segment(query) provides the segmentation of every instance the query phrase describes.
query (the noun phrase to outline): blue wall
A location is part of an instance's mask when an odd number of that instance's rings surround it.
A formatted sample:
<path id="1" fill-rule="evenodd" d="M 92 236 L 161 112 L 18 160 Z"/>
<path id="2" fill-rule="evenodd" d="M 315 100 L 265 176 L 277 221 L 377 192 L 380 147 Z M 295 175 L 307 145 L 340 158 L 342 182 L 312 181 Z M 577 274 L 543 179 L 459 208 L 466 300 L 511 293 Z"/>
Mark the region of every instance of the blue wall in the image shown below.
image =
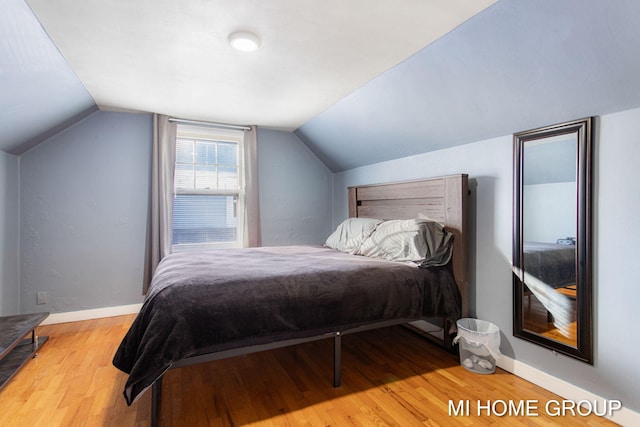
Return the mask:
<path id="1" fill-rule="evenodd" d="M 4 212 L 8 226 L 0 230 L 8 236 L 1 241 L 14 251 L 2 251 L 8 266 L 1 270 L 6 279 L 0 287 L 4 311 L 10 312 L 6 305 L 15 307 L 13 311 L 29 312 L 40 311 L 61 312 L 134 304 L 142 301 L 142 280 L 152 134 L 151 115 L 97 112 L 20 156 L 3 155 L 0 170 L 13 177 L 0 185 L 10 193 L 0 200 L 0 212 Z M 295 135 L 288 132 L 258 129 L 258 146 L 262 237 L 263 245 L 322 244 L 331 231 L 332 174 Z M 40 290 L 48 293 L 48 305 L 36 305 L 36 294 Z M 20 167 L 18 187 L 18 162 Z"/>
<path id="2" fill-rule="evenodd" d="M 262 245 L 269 246 L 300 244 L 322 244 L 331 232 L 332 196 L 332 173 L 294 134 L 275 130 L 258 129 L 258 144 Z"/>
<path id="3" fill-rule="evenodd" d="M 20 246 L 19 241 L 19 161 L 18 157 L 0 151 L 0 316 L 19 314 L 20 292 L 19 255 Z"/>
<path id="4" fill-rule="evenodd" d="M 45 311 L 62 312 L 130 304 L 141 302 L 151 150 L 152 115 L 97 112 L 46 141 L 21 156 L 20 174 L 21 240 L 21 312 Z M 40 290 L 48 293 L 48 305 L 36 305 L 36 294 Z"/>
<path id="5" fill-rule="evenodd" d="M 510 135 L 435 152 L 418 155 L 349 170 L 334 175 L 334 225 L 348 216 L 346 187 L 353 185 L 463 173 L 469 173 L 472 194 L 470 202 L 471 248 L 470 258 L 471 314 L 497 324 L 502 332 L 502 352 L 510 357 L 605 398 L 622 400 L 624 407 L 640 412 L 640 396 L 637 392 L 640 376 L 637 363 L 640 346 L 636 315 L 640 292 L 638 281 L 640 274 L 640 249 L 636 241 L 640 233 L 640 223 L 637 219 L 637 212 L 640 208 L 640 196 L 634 178 L 640 153 L 640 108 L 600 117 L 596 125 L 595 174 L 594 234 L 595 238 L 594 286 L 595 364 L 591 366 L 513 337 L 512 332 L 511 254 L 512 248 L 512 140 Z"/>

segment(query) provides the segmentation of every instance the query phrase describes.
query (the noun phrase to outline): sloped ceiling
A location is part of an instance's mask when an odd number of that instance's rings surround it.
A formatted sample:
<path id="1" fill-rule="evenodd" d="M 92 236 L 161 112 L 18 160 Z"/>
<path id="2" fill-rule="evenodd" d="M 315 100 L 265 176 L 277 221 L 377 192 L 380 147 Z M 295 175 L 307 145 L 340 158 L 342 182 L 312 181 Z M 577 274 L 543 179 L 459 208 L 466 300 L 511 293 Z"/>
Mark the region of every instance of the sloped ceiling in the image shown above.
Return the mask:
<path id="1" fill-rule="evenodd" d="M 343 99 L 300 127 L 295 133 L 335 172 L 401 157 L 482 140 L 570 120 L 640 107 L 640 0 L 501 0 L 456 29 Z"/>
<path id="2" fill-rule="evenodd" d="M 66 62 L 23 0 L 0 0 L 1 7 L 0 20 L 0 150 L 13 154 L 20 154 L 51 135 L 98 109 L 92 98 Z"/>
<path id="3" fill-rule="evenodd" d="M 292 130 L 335 172 L 364 165 L 504 135 L 531 128 L 640 106 L 640 3 L 636 0 L 503 0 L 427 1 L 405 0 L 394 2 L 345 1 L 251 0 L 120 1 L 112 0 L 62 1 L 28 0 L 38 19 L 23 0 L 1 0 L 3 12 L 0 16 L 0 93 L 0 149 L 17 154 L 99 107 L 158 112 L 186 118 L 248 124 Z M 234 29 L 251 29 L 263 36 L 263 46 L 255 57 L 230 52 L 223 39 Z M 203 73 L 188 57 L 207 55 L 209 46 L 218 63 L 204 62 Z M 160 46 L 160 53 L 147 54 L 154 44 Z M 211 93 L 209 83 L 223 85 Z"/>
<path id="4" fill-rule="evenodd" d="M 356 89 L 448 32 L 496 0 L 396 0 L 392 2 L 364 0 L 144 0 L 26 0 L 54 42 L 100 107 L 156 112 L 184 118 L 242 124 L 254 124 L 291 131 Z M 238 30 L 254 31 L 263 41 L 259 51 L 250 54 L 233 51 L 226 40 L 229 34 Z"/>

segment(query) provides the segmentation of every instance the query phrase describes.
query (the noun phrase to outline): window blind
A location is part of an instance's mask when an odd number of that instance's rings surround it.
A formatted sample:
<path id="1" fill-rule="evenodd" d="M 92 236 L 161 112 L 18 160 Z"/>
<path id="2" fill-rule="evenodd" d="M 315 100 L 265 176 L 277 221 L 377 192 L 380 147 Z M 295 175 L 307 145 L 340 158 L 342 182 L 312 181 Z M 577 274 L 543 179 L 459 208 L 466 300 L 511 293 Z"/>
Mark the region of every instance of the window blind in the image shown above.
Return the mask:
<path id="1" fill-rule="evenodd" d="M 244 211 L 242 181 L 242 132 L 231 132 L 219 133 L 210 129 L 179 125 L 177 131 L 173 213 L 173 250 L 178 251 L 193 247 L 230 246 L 239 246 L 242 239 L 242 215 Z"/>

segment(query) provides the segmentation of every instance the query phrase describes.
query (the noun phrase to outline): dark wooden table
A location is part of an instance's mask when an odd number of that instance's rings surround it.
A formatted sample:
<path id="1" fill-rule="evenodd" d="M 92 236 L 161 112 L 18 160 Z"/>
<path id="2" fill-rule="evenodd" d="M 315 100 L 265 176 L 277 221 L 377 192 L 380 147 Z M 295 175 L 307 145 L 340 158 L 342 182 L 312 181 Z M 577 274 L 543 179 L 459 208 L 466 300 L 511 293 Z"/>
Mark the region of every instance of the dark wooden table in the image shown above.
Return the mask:
<path id="1" fill-rule="evenodd" d="M 27 361 L 36 355 L 39 348 L 47 341 L 48 336 L 38 337 L 37 332 L 37 327 L 49 314 L 48 312 L 40 313 L 6 316 L 0 317 L 0 389 L 2 389 Z"/>

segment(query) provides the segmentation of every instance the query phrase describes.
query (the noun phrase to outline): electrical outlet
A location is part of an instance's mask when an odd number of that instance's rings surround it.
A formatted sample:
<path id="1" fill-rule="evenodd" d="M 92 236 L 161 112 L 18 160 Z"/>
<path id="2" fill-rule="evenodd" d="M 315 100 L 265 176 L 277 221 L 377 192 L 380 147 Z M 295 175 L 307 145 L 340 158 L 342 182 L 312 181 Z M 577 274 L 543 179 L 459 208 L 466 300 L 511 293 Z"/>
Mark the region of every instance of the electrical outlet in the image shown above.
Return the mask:
<path id="1" fill-rule="evenodd" d="M 42 305 L 47 304 L 47 293 L 42 291 L 41 292 L 37 292 L 36 297 L 37 295 L 37 305 Z"/>

